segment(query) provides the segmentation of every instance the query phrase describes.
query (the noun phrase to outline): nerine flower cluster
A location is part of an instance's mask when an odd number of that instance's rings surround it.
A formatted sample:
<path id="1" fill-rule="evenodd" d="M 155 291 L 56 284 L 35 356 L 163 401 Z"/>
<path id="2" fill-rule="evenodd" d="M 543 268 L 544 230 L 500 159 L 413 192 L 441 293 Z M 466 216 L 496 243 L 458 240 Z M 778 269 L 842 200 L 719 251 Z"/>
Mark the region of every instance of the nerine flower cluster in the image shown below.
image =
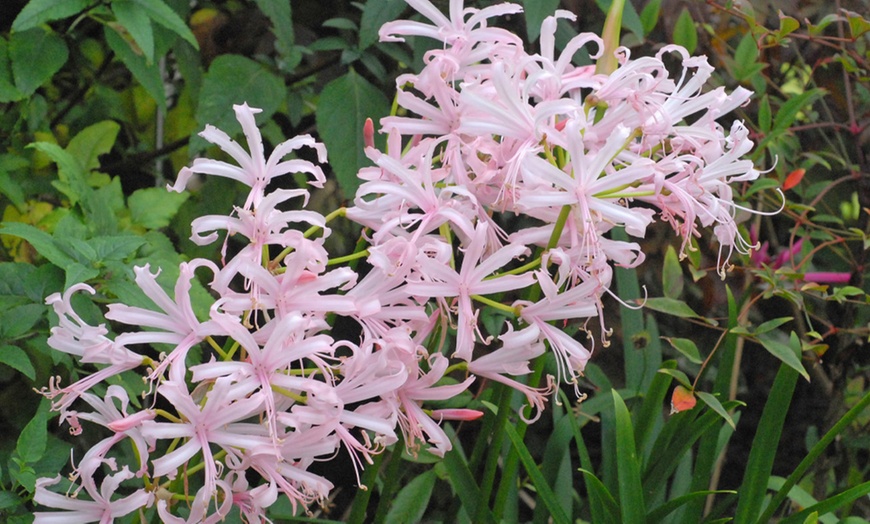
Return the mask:
<path id="1" fill-rule="evenodd" d="M 104 325 L 90 326 L 71 307 L 71 295 L 95 291 L 84 283 L 48 299 L 60 318 L 48 344 L 99 370 L 68 386 L 53 381 L 46 393 L 74 434 L 102 425 L 108 436 L 75 461 L 72 487 L 64 493 L 49 489 L 61 478 L 38 480 L 35 501 L 52 510 L 36 513 L 36 522 L 104 522 L 153 506 L 164 522 L 218 522 L 235 507 L 248 522 L 260 522 L 279 496 L 303 506 L 327 499 L 333 485 L 308 467 L 346 449 L 359 473 L 377 453 L 400 441 L 413 453 L 423 448 L 440 457 L 452 447 L 442 427 L 445 420 L 471 420 L 482 414 L 469 409 L 432 409 L 430 402 L 450 399 L 489 380 L 520 390 L 530 407 L 520 415 L 537 419 L 555 383 L 526 384 L 531 360 L 551 351 L 560 381 L 577 386 L 595 339 L 569 335 L 562 327 L 601 321 L 602 299 L 611 286 L 613 266 L 635 267 L 645 258 L 638 243 L 610 238 L 615 228 L 641 239 L 654 219 L 670 223 L 687 251 L 702 227 L 712 227 L 725 257 L 749 247 L 737 232 L 732 184 L 759 176 L 750 161 L 741 158 L 753 146 L 741 121 L 724 130 L 717 120 L 748 100 L 747 90 L 704 89 L 713 69 L 704 57 L 692 57 L 680 46 L 665 46 L 655 56 L 633 59 L 620 47 L 614 72 L 571 63 L 580 47 L 600 59 L 605 45 L 595 34 L 580 34 L 558 53 L 555 44 L 556 20 L 575 16 L 562 10 L 542 23 L 539 53 L 530 54 L 516 35 L 486 23 L 493 17 L 521 12 L 516 4 L 500 4 L 477 11 L 453 0 L 446 16 L 425 0 L 407 0 L 427 21 L 395 21 L 381 28 L 382 41 L 400 41 L 407 36 L 434 38 L 442 43 L 427 54 L 422 71 L 397 78 L 398 103 L 406 115 L 383 118 L 380 131 L 388 135 L 385 152 L 373 148 L 373 129 L 366 129 L 367 154 L 374 165 L 359 172 L 362 183 L 351 206 L 326 216 L 305 208 L 309 189 L 273 189 L 273 178 L 305 172 L 314 188 L 325 182 L 320 165 L 287 157 L 300 148 L 312 148 L 323 164 L 326 148 L 307 135 L 278 144 L 267 157 L 255 120 L 256 108 L 234 106 L 248 147 L 209 125 L 201 134 L 235 161 L 200 159 L 181 171 L 172 190 L 183 191 L 192 175 L 229 177 L 251 188 L 246 201 L 226 216 L 202 216 L 191 223 L 197 244 L 219 242 L 222 235 L 241 240 L 245 247 L 219 264 L 201 258 L 182 264 L 173 293 L 156 283 L 159 268 L 136 267 L 135 282 L 153 303 L 152 309 L 111 304 L 105 318 L 126 327 L 112 339 Z M 361 253 L 336 258 L 324 248 L 330 221 L 343 216 L 361 225 L 366 245 Z M 94 388 L 113 376 L 134 369 L 150 384 L 150 395 L 137 410 L 121 386 Z M 189 295 L 195 274 L 207 274 L 214 300 L 206 320 L 195 316 Z M 482 312 L 495 309 L 507 320 L 494 334 L 482 327 Z M 337 338 L 332 328 L 338 318 L 357 326 L 352 337 Z M 119 450 L 133 446 L 137 461 L 119 464 Z M 673 76 L 663 63 L 668 54 L 680 68 Z M 163 353 L 136 350 L 154 345 L 173 348 Z"/>

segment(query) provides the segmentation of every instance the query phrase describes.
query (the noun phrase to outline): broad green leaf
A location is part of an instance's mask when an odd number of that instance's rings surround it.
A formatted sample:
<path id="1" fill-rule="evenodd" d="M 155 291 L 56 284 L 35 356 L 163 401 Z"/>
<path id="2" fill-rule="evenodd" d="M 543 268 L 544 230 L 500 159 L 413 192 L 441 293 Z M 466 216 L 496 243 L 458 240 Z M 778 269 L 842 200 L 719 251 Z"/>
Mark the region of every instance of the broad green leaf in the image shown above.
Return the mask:
<path id="1" fill-rule="evenodd" d="M 14 205 L 20 209 L 24 208 L 26 204 L 25 199 L 25 195 L 18 178 L 14 178 L 4 171 L 0 170 L 0 193 L 8 198 Z"/>
<path id="2" fill-rule="evenodd" d="M 74 263 L 76 261 L 63 251 L 57 244 L 52 236 L 45 232 L 33 226 L 27 224 L 12 222 L 4 222 L 0 230 L 0 234 L 16 236 L 25 240 L 41 255 L 56 266 L 64 268 Z"/>
<path id="3" fill-rule="evenodd" d="M 808 381 L 810 380 L 808 373 L 801 362 L 800 353 L 800 345 L 798 344 L 796 348 L 789 344 L 783 343 L 769 336 L 759 336 L 758 340 L 762 345 L 766 349 L 774 356 L 796 371 Z"/>
<path id="4" fill-rule="evenodd" d="M 870 30 L 870 22 L 858 13 L 849 11 L 844 11 L 844 13 L 847 17 L 850 29 L 851 36 L 854 40 L 859 38 Z"/>
<path id="5" fill-rule="evenodd" d="M 165 109 L 166 103 L 165 87 L 157 63 L 148 63 L 143 55 L 137 54 L 128 42 L 114 29 L 109 24 L 103 27 L 106 41 L 110 48 L 133 75 L 146 91 L 157 103 L 160 108 Z"/>
<path id="6" fill-rule="evenodd" d="M 381 91 L 351 69 L 347 74 L 334 80 L 325 86 L 321 94 L 316 115 L 316 122 L 322 138 L 329 151 L 330 163 L 334 170 L 339 184 L 345 196 L 351 199 L 360 183 L 357 174 L 360 168 L 370 164 L 364 152 L 363 127 L 366 119 L 370 118 L 376 122 L 389 113 L 390 104 Z"/>
<path id="7" fill-rule="evenodd" d="M 144 56 L 148 65 L 154 62 L 154 34 L 149 15 L 140 5 L 132 0 L 114 0 L 111 4 L 111 9 L 115 16 L 117 21 L 123 28 L 127 30 Z"/>
<path id="8" fill-rule="evenodd" d="M 198 44 L 194 35 L 190 29 L 174 10 L 167 5 L 163 0 L 130 0 L 146 12 L 149 18 L 153 21 L 176 34 L 182 38 L 195 48 L 198 49 Z"/>
<path id="9" fill-rule="evenodd" d="M 15 85 L 8 53 L 8 41 L 0 35 L 0 103 L 4 103 L 17 101 L 25 96 Z"/>
<path id="10" fill-rule="evenodd" d="M 17 306 L 0 313 L 0 336 L 9 339 L 14 339 L 23 335 L 30 331 L 32 327 L 44 317 L 47 308 L 42 304 L 35 304 L 31 303 Z"/>
<path id="11" fill-rule="evenodd" d="M 12 30 L 16 32 L 25 31 L 47 22 L 72 16 L 82 11 L 96 3 L 96 0 L 29 0 L 12 23 Z"/>
<path id="12" fill-rule="evenodd" d="M 523 13 L 525 14 L 527 34 L 529 43 L 537 40 L 540 35 L 541 27 L 542 23 L 548 16 L 552 16 L 559 6 L 559 0 L 523 0 Z"/>
<path id="13" fill-rule="evenodd" d="M 34 463 L 41 459 L 45 453 L 48 433 L 47 430 L 48 412 L 50 403 L 47 399 L 43 399 L 38 408 L 34 416 L 23 429 L 20 434 L 17 441 L 16 450 L 18 457 L 26 463 Z"/>
<path id="14" fill-rule="evenodd" d="M 302 57 L 301 53 L 295 46 L 295 38 L 292 14 L 291 2 L 283 0 L 255 0 L 258 7 L 271 20 L 272 31 L 276 39 L 275 48 L 285 60 L 284 69 L 291 70 L 297 66 Z M 376 4 L 382 3 L 380 2 L 373 2 Z"/>
<path id="15" fill-rule="evenodd" d="M 723 407 L 717 398 L 712 394 L 696 390 L 695 395 L 710 408 L 726 421 L 732 429 L 737 429 L 733 419 Z"/>
<path id="16" fill-rule="evenodd" d="M 752 33 L 748 32 L 744 36 L 736 48 L 734 58 L 735 66 L 734 70 L 737 80 L 744 81 L 749 79 L 753 70 L 758 68 L 753 67 L 757 62 L 759 54 L 758 46 Z"/>
<path id="17" fill-rule="evenodd" d="M 672 35 L 673 42 L 686 48 L 689 54 L 693 54 L 697 45 L 698 36 L 693 19 L 688 9 L 684 8 L 677 20 L 674 27 Z"/>
<path id="18" fill-rule="evenodd" d="M 24 350 L 16 346 L 8 344 L 4 344 L 0 346 L 0 363 L 4 364 L 20 372 L 32 381 L 35 380 L 36 372 L 31 361 Z"/>
<path id="19" fill-rule="evenodd" d="M 323 27 L 327 27 L 358 32 L 359 29 L 357 25 L 354 21 L 347 18 L 341 17 L 337 17 L 326 20 L 322 25 Z"/>
<path id="20" fill-rule="evenodd" d="M 77 204 L 90 190 L 85 181 L 85 172 L 77 159 L 71 154 L 56 144 L 48 142 L 36 142 L 27 146 L 46 154 L 58 167 L 58 180 L 52 183 L 55 187 L 68 197 L 72 205 Z"/>
<path id="21" fill-rule="evenodd" d="M 171 220 L 190 196 L 189 192 L 180 193 L 170 192 L 163 188 L 144 188 L 133 192 L 128 199 L 128 204 L 133 222 L 148 229 L 157 229 L 168 226 Z"/>
<path id="22" fill-rule="evenodd" d="M 428 506 L 437 478 L 434 470 L 430 469 L 407 483 L 398 493 L 392 503 L 391 508 L 384 521 L 389 524 L 399 524 L 420 522 Z M 392 458 L 396 460 L 397 456 Z"/>
<path id="23" fill-rule="evenodd" d="M 646 507 L 644 501 L 644 494 L 641 481 L 640 468 L 640 460 L 638 456 L 633 428 L 629 412 L 623 400 L 616 390 L 612 390 L 615 411 L 617 471 L 621 517 L 624 524 L 639 524 L 645 522 Z"/>
<path id="24" fill-rule="evenodd" d="M 95 254 L 95 260 L 99 261 L 114 260 L 123 260 L 136 252 L 138 248 L 144 244 L 145 240 L 143 237 L 135 235 L 113 235 L 111 236 L 103 236 L 92 238 L 87 241 L 88 245 L 92 248 Z"/>
<path id="25" fill-rule="evenodd" d="M 784 15 L 781 9 L 778 14 L 780 22 L 779 27 L 777 34 L 778 38 L 783 38 L 796 30 L 800 27 L 799 21 L 793 17 Z"/>
<path id="26" fill-rule="evenodd" d="M 661 0 L 653 0 L 647 3 L 640 14 L 640 17 L 644 32 L 644 36 L 648 35 L 654 29 L 658 22 L 661 9 Z"/>
<path id="27" fill-rule="evenodd" d="M 0 511 L 7 510 L 23 503 L 24 501 L 20 496 L 15 493 L 11 491 L 0 491 Z"/>
<path id="28" fill-rule="evenodd" d="M 684 284 L 683 271 L 674 247 L 669 245 L 665 255 L 662 273 L 663 289 L 665 296 L 672 299 L 679 299 L 682 293 Z"/>
<path id="29" fill-rule="evenodd" d="M 694 341 L 686 338 L 681 338 L 663 337 L 668 342 L 691 362 L 695 364 L 701 364 L 703 360 L 700 355 L 700 353 Z"/>
<path id="30" fill-rule="evenodd" d="M 65 150 L 81 165 L 85 173 L 100 168 L 99 156 L 109 153 L 114 145 L 120 128 L 119 124 L 113 121 L 107 120 L 88 126 L 71 139 Z"/>
<path id="31" fill-rule="evenodd" d="M 69 51 L 66 44 L 62 38 L 54 32 L 48 31 L 40 27 L 36 27 L 25 31 L 13 33 L 10 37 L 8 52 L 16 87 L 26 96 L 33 93 L 53 76 L 67 62 Z"/>
<path id="32" fill-rule="evenodd" d="M 379 38 L 378 32 L 384 23 L 394 20 L 400 16 L 407 6 L 405 0 L 380 0 L 375 2 L 366 2 L 362 12 L 359 31 L 359 50 L 365 50 L 370 46 L 378 42 Z"/>
<path id="33" fill-rule="evenodd" d="M 232 136 L 242 130 L 236 119 L 232 106 L 244 103 L 263 111 L 256 116 L 259 123 L 271 117 L 281 104 L 285 96 L 285 87 L 283 81 L 261 64 L 239 55 L 229 54 L 217 57 L 211 64 L 204 78 L 196 113 L 196 122 L 201 129 L 208 123 Z M 193 149 L 200 150 L 205 146 L 204 140 L 196 136 L 191 142 Z"/>

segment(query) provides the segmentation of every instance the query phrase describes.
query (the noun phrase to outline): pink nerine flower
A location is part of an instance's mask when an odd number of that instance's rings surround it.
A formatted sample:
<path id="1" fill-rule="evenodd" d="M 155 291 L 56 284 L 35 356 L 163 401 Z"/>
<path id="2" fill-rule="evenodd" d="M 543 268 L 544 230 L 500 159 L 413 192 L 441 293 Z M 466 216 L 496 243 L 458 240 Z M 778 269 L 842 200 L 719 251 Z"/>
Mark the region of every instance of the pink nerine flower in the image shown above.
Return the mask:
<path id="1" fill-rule="evenodd" d="M 272 179 L 291 173 L 300 172 L 312 174 L 315 179 L 309 183 L 320 188 L 325 181 L 321 168 L 308 161 L 296 159 L 281 162 L 284 157 L 293 151 L 305 146 L 314 148 L 321 163 L 326 161 L 326 148 L 307 135 L 296 137 L 278 145 L 267 160 L 264 153 L 261 135 L 253 116 L 262 110 L 251 107 L 246 104 L 232 106 L 248 142 L 249 153 L 222 131 L 209 125 L 200 135 L 209 142 L 217 145 L 239 163 L 238 167 L 222 161 L 199 159 L 189 168 L 183 168 L 176 179 L 176 183 L 168 188 L 179 193 L 184 190 L 190 177 L 196 173 L 214 175 L 234 179 L 252 188 L 243 209 L 257 208 L 264 195 L 266 187 Z"/>

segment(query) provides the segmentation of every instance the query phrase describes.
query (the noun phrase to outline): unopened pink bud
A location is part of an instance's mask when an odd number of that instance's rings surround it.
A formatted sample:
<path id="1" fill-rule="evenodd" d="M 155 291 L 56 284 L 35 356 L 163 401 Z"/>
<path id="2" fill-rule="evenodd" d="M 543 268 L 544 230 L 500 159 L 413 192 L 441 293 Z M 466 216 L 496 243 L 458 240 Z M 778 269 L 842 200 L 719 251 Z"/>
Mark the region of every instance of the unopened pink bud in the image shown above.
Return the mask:
<path id="1" fill-rule="evenodd" d="M 802 280 L 812 282 L 827 284 L 847 284 L 850 280 L 852 276 L 850 272 L 808 272 L 803 275 Z"/>
<path id="2" fill-rule="evenodd" d="M 433 420 L 457 420 L 470 421 L 478 419 L 484 415 L 482 411 L 467 409 L 443 409 L 439 410 L 434 410 L 432 413 Z"/>

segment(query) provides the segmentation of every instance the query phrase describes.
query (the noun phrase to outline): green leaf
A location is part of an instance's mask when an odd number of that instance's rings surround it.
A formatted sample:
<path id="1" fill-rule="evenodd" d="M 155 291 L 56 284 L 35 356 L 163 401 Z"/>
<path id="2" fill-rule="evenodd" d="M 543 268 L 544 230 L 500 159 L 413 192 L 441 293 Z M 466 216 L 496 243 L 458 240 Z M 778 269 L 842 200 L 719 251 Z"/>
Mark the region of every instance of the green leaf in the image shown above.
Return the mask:
<path id="1" fill-rule="evenodd" d="M 692 382 L 688 378 L 686 374 L 680 370 L 667 368 L 658 369 L 658 373 L 669 375 L 675 378 L 680 384 L 688 389 L 692 389 Z"/>
<path id="2" fill-rule="evenodd" d="M 376 122 L 389 113 L 390 104 L 381 91 L 351 69 L 347 74 L 334 80 L 325 86 L 321 94 L 316 115 L 316 122 L 322 138 L 330 153 L 330 162 L 335 172 L 339 185 L 346 197 L 352 198 L 360 182 L 357 175 L 359 169 L 370 164 L 364 152 L 363 127 L 366 119 L 371 118 Z"/>
<path id="3" fill-rule="evenodd" d="M 143 237 L 134 235 L 113 235 L 111 236 L 103 236 L 92 238 L 87 241 L 88 245 L 92 248 L 95 254 L 95 260 L 99 261 L 114 260 L 123 260 L 136 252 L 138 248 L 144 244 L 145 240 Z"/>
<path id="4" fill-rule="evenodd" d="M 553 521 L 558 524 L 569 524 L 571 521 L 562 508 L 551 488 L 542 474 L 521 438 L 510 422 L 505 422 L 503 428 L 514 447 L 536 490 L 539 498 L 547 508 Z"/>
<path id="5" fill-rule="evenodd" d="M 529 42 L 533 42 L 539 38 L 542 23 L 548 16 L 552 16 L 559 6 L 559 0 L 522 0 L 523 12 L 526 18 L 526 27 Z"/>
<path id="6" fill-rule="evenodd" d="M 34 416 L 23 429 L 20 434 L 17 441 L 16 450 L 19 458 L 26 463 L 34 463 L 41 459 L 45 453 L 48 433 L 47 430 L 48 412 L 50 403 L 47 399 L 43 399 L 40 404 Z"/>
<path id="7" fill-rule="evenodd" d="M 594 499 L 603 512 L 599 516 L 605 524 L 619 524 L 621 521 L 619 515 L 619 507 L 605 485 L 590 471 L 582 468 L 578 470 L 583 474 L 587 489 L 590 494 L 590 499 Z M 594 521 L 599 523 L 599 520 Z"/>
<path id="8" fill-rule="evenodd" d="M 25 95 L 19 91 L 15 84 L 10 62 L 8 51 L 8 41 L 0 35 L 0 103 L 14 102 L 22 99 Z"/>
<path id="9" fill-rule="evenodd" d="M 180 193 L 170 192 L 163 188 L 144 188 L 133 192 L 128 199 L 128 204 L 133 222 L 148 229 L 157 229 L 168 226 L 171 220 L 190 196 L 188 192 Z"/>
<path id="10" fill-rule="evenodd" d="M 847 17 L 850 29 L 850 33 L 853 40 L 859 38 L 870 30 L 870 22 L 859 14 L 851 11 L 844 11 Z"/>
<path id="11" fill-rule="evenodd" d="M 698 398 L 727 422 L 731 428 L 736 430 L 736 426 L 732 418 L 724 408 L 716 397 L 712 394 L 696 390 L 694 393 Z"/>
<path id="12" fill-rule="evenodd" d="M 247 102 L 249 106 L 263 110 L 257 116 L 257 120 L 261 122 L 271 117 L 278 108 L 285 96 L 285 87 L 283 81 L 262 65 L 240 55 L 228 54 L 217 57 L 211 64 L 204 78 L 195 117 L 199 127 L 203 128 L 206 124 L 210 124 L 224 131 L 231 136 L 242 130 L 231 107 Z M 191 142 L 194 149 L 202 149 L 205 143 L 198 135 Z"/>
<path id="13" fill-rule="evenodd" d="M 644 502 L 640 471 L 640 463 L 635 442 L 635 438 L 630 416 L 626 405 L 615 389 L 612 392 L 614 403 L 616 426 L 616 443 L 617 471 L 621 517 L 621 521 L 625 524 L 639 524 L 645 522 L 646 507 Z"/>
<path id="14" fill-rule="evenodd" d="M 166 105 L 165 89 L 157 62 L 148 64 L 144 56 L 137 54 L 128 42 L 110 25 L 106 25 L 103 30 L 106 41 L 110 48 L 133 75 L 135 79 L 139 82 L 151 98 L 155 100 L 160 108 L 165 109 Z"/>
<path id="15" fill-rule="evenodd" d="M 818 516 L 831 513 L 867 495 L 870 491 L 870 480 L 851 488 L 791 515 L 779 521 L 779 524 L 795 524 L 803 522 L 813 522 L 812 517 L 814 513 Z"/>
<path id="16" fill-rule="evenodd" d="M 784 15 L 781 9 L 778 13 L 780 22 L 778 31 L 777 32 L 777 38 L 783 38 L 796 30 L 800 27 L 799 21 L 793 17 Z"/>
<path id="17" fill-rule="evenodd" d="M 482 514 L 485 522 L 490 523 L 495 523 L 495 519 L 488 507 L 480 507 L 481 503 L 480 490 L 467 464 L 457 448 L 455 447 L 446 453 L 443 462 L 449 480 L 456 494 L 461 501 L 468 514 L 471 515 L 475 513 Z"/>
<path id="18" fill-rule="evenodd" d="M 57 244 L 52 236 L 45 232 L 33 226 L 27 224 L 12 222 L 4 222 L 0 230 L 0 234 L 11 235 L 24 239 L 34 247 L 38 253 L 58 267 L 65 268 L 76 261 L 65 253 Z"/>
<path id="19" fill-rule="evenodd" d="M 682 506 L 699 499 L 706 499 L 708 495 L 725 494 L 736 494 L 736 491 L 724 490 L 714 490 L 710 491 L 701 491 L 689 493 L 670 500 L 649 512 L 646 518 L 647 524 L 655 524 L 664 520 L 670 514 Z"/>
<path id="20" fill-rule="evenodd" d="M 17 16 L 12 24 L 12 30 L 16 32 L 25 31 L 47 22 L 72 16 L 86 9 L 95 3 L 97 0 L 29 0 Z"/>
<path id="21" fill-rule="evenodd" d="M 13 33 L 10 38 L 8 51 L 16 87 L 26 96 L 34 93 L 38 88 L 49 80 L 67 61 L 69 53 L 67 46 L 63 39 L 53 32 L 37 27 L 25 31 Z"/>
<path id="22" fill-rule="evenodd" d="M 81 166 L 85 173 L 100 168 L 99 156 L 109 153 L 114 145 L 121 126 L 113 121 L 107 120 L 88 126 L 73 137 L 65 149 Z"/>
<path id="23" fill-rule="evenodd" d="M 394 20 L 401 15 L 407 6 L 405 0 L 380 0 L 375 2 L 366 2 L 363 8 L 360 24 L 359 35 L 359 49 L 364 50 L 378 42 L 379 38 L 378 32 L 384 23 Z"/>
<path id="24" fill-rule="evenodd" d="M 758 340 L 768 352 L 796 371 L 808 381 L 810 380 L 809 374 L 802 364 L 800 356 L 800 343 L 795 347 L 789 344 L 785 344 L 769 336 L 759 336 Z"/>
<path id="25" fill-rule="evenodd" d="M 0 346 L 0 363 L 4 364 L 20 372 L 32 381 L 35 380 L 36 372 L 29 358 L 24 350 L 16 346 L 7 344 L 4 344 Z"/>
<path id="26" fill-rule="evenodd" d="M 793 320 L 793 317 L 782 317 L 770 320 L 763 323 L 758 326 L 753 333 L 755 335 L 760 335 L 766 333 L 775 329 Z"/>
<path id="27" fill-rule="evenodd" d="M 46 306 L 42 304 L 36 304 L 30 303 L 17 306 L 0 313 L 0 334 L 1 338 L 14 339 L 23 335 L 30 331 L 32 327 L 44 317 L 46 310 Z"/>
<path id="28" fill-rule="evenodd" d="M 743 481 L 739 489 L 738 500 L 734 522 L 755 522 L 761 511 L 768 483 L 786 415 L 791 402 L 798 375 L 790 366 L 783 364 L 779 369 L 768 397 L 751 446 L 748 461 L 745 466 Z"/>
<path id="29" fill-rule="evenodd" d="M 735 52 L 734 59 L 735 64 L 734 73 L 737 80 L 744 81 L 748 80 L 752 72 L 758 67 L 753 67 L 757 64 L 759 53 L 758 47 L 753 34 L 748 31 L 741 40 Z"/>
<path id="30" fill-rule="evenodd" d="M 138 4 L 131 0 L 114 0 L 110 6 L 116 18 L 117 22 L 127 30 L 132 38 L 136 43 L 146 59 L 146 63 L 151 64 L 154 60 L 154 36 L 150 18 L 147 12 Z"/>
<path id="31" fill-rule="evenodd" d="M 644 36 L 649 35 L 658 23 L 661 9 L 661 0 L 653 0 L 646 4 L 646 5 L 640 14 L 640 17 L 644 32 Z"/>
<path id="32" fill-rule="evenodd" d="M 816 100 L 822 97 L 826 92 L 822 89 L 814 88 L 792 97 L 785 101 L 776 114 L 774 118 L 774 131 L 783 131 L 787 129 L 794 123 L 800 112 L 805 110 Z"/>
<path id="33" fill-rule="evenodd" d="M 700 355 L 699 351 L 694 341 L 690 339 L 682 338 L 663 337 L 668 342 L 691 362 L 695 364 L 701 364 L 703 360 Z"/>
<path id="34" fill-rule="evenodd" d="M 182 38 L 195 48 L 199 48 L 196 38 L 190 29 L 174 10 L 167 5 L 163 0 L 130 0 L 146 12 L 149 18 L 153 21 L 176 34 Z"/>
<path id="35" fill-rule="evenodd" d="M 349 30 L 355 32 L 359 31 L 357 24 L 353 21 L 347 18 L 340 17 L 337 17 L 326 20 L 322 25 L 324 27 L 334 28 L 336 29 Z"/>
<path id="36" fill-rule="evenodd" d="M 14 179 L 7 173 L 1 170 L 0 171 L 0 194 L 6 196 L 18 209 L 23 209 L 26 204 L 25 199 L 25 195 L 17 177 Z"/>
<path id="37" fill-rule="evenodd" d="M 653 310 L 682 318 L 702 318 L 696 313 L 683 301 L 665 297 L 658 297 L 654 298 L 648 298 L 644 301 L 638 299 L 639 303 L 648 308 Z"/>
<path id="38" fill-rule="evenodd" d="M 682 293 L 684 284 L 683 271 L 674 247 L 669 245 L 665 254 L 662 275 L 664 296 L 673 299 L 678 299 Z"/>
<path id="39" fill-rule="evenodd" d="M 80 201 L 90 190 L 85 181 L 85 173 L 77 159 L 73 155 L 66 151 L 56 144 L 48 142 L 36 142 L 27 146 L 41 152 L 48 156 L 58 167 L 58 178 L 60 179 L 52 184 L 65 195 L 69 198 L 71 204 L 74 205 Z"/>
<path id="40" fill-rule="evenodd" d="M 758 118 L 759 128 L 762 133 L 767 133 L 770 131 L 772 123 L 772 116 L 769 98 L 767 94 L 764 94 L 759 104 L 759 109 Z"/>
<path id="41" fill-rule="evenodd" d="M 291 2 L 283 0 L 255 0 L 258 7 L 270 20 L 272 25 L 272 31 L 276 38 L 275 47 L 285 61 L 284 69 L 291 70 L 297 66 L 302 56 L 295 46 L 295 38 L 292 14 Z"/>
<path id="42" fill-rule="evenodd" d="M 430 469 L 412 480 L 399 491 L 392 503 L 391 508 L 384 521 L 389 524 L 420 523 L 426 510 L 436 482 L 437 476 L 434 470 Z M 396 460 L 397 456 L 392 458 Z"/>
<path id="43" fill-rule="evenodd" d="M 698 37 L 694 22 L 688 9 L 684 8 L 677 20 L 674 27 L 672 35 L 672 39 L 674 43 L 685 47 L 689 54 L 693 54 L 697 46 Z"/>

